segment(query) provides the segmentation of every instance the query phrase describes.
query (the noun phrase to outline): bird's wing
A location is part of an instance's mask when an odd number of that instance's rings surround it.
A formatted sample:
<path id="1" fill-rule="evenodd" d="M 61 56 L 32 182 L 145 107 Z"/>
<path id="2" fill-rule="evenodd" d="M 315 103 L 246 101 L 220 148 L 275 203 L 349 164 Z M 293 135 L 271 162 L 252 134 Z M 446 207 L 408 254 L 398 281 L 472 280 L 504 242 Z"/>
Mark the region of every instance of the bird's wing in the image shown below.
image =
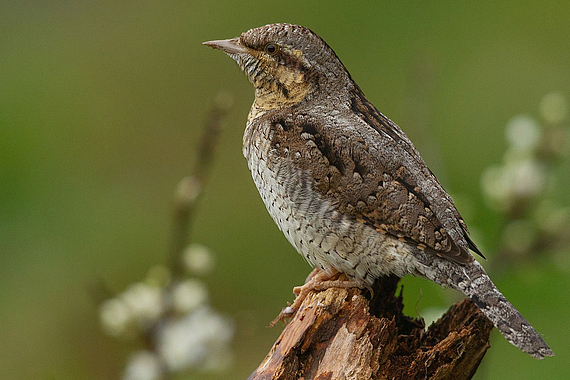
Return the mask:
<path id="1" fill-rule="evenodd" d="M 273 152 L 282 157 L 288 157 L 298 169 L 311 171 L 312 188 L 334 204 L 341 213 L 368 225 L 380 232 L 394 237 L 453 261 L 465 263 L 473 260 L 468 248 L 478 251 L 469 238 L 465 224 L 450 198 L 427 167 L 403 131 L 378 111 L 363 96 L 353 99 L 350 115 L 345 117 L 334 115 L 329 118 L 310 110 L 287 110 L 268 114 L 266 121 L 273 125 L 271 140 Z"/>
<path id="2" fill-rule="evenodd" d="M 385 179 L 378 187 L 380 201 L 377 206 L 361 211 L 357 218 L 383 232 L 397 237 L 422 249 L 430 250 L 443 257 L 462 263 L 473 261 L 469 249 L 481 254 L 469 236 L 466 224 L 456 208 L 451 198 L 445 191 L 435 176 L 427 166 L 405 133 L 394 123 L 378 111 L 365 97 L 357 86 L 352 94 L 350 107 L 353 113 L 375 132 L 369 144 L 375 146 L 377 142 L 379 154 L 376 160 L 372 159 L 370 149 L 361 153 L 365 161 L 371 161 L 372 169 L 376 168 Z"/>

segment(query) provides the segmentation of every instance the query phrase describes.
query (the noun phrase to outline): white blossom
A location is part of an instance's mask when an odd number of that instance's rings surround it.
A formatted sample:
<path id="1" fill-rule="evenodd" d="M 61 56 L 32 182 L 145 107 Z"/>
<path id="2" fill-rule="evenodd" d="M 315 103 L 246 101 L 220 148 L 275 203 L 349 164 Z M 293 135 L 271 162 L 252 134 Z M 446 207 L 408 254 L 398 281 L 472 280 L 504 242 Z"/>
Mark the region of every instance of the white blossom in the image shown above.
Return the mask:
<path id="1" fill-rule="evenodd" d="M 143 328 L 147 324 L 155 322 L 160 317 L 163 310 L 162 291 L 160 288 L 142 283 L 137 283 L 130 286 L 121 296 L 122 300 L 126 303 L 136 319 Z"/>
<path id="2" fill-rule="evenodd" d="M 511 187 L 507 178 L 504 174 L 504 171 L 502 166 L 495 165 L 488 168 L 483 172 L 481 179 L 481 183 L 484 193 L 494 202 L 503 207 L 508 208 L 507 202 L 509 201 L 511 194 Z"/>
<path id="3" fill-rule="evenodd" d="M 215 264 L 215 260 L 213 255 L 210 250 L 206 247 L 200 244 L 192 244 L 186 248 L 183 254 L 183 261 L 185 266 L 189 272 L 194 274 L 201 275 L 206 275 L 210 273 L 213 269 Z"/>
<path id="4" fill-rule="evenodd" d="M 140 351 L 133 354 L 129 359 L 124 372 L 123 380 L 158 380 L 162 378 L 163 374 L 163 369 L 159 357 L 148 351 Z"/>
<path id="5" fill-rule="evenodd" d="M 513 195 L 523 198 L 529 198 L 537 196 L 545 189 L 547 180 L 544 166 L 539 161 L 528 159 L 517 163 L 513 163 L 505 166 L 504 173 L 511 188 Z"/>
<path id="6" fill-rule="evenodd" d="M 233 325 L 230 320 L 216 313 L 209 306 L 203 306 L 182 319 L 166 321 L 159 332 L 158 341 L 158 351 L 170 371 L 177 371 L 191 368 L 198 369 L 214 369 L 212 364 L 220 363 L 220 359 L 229 360 L 229 345 L 234 333 Z"/>
<path id="7" fill-rule="evenodd" d="M 172 291 L 172 305 L 175 310 L 181 313 L 188 313 L 196 309 L 208 301 L 208 292 L 204 283 L 195 279 L 188 279 L 175 286 Z"/>
<path id="8" fill-rule="evenodd" d="M 177 197 L 181 202 L 187 203 L 195 201 L 201 192 L 201 183 L 197 177 L 193 176 L 189 176 L 182 179 L 179 183 L 176 191 Z"/>
<path id="9" fill-rule="evenodd" d="M 127 304 L 122 299 L 113 298 L 104 301 L 100 307 L 100 320 L 104 330 L 109 335 L 117 337 L 126 335 L 131 325 L 132 319 L 132 314 Z"/>
<path id="10" fill-rule="evenodd" d="M 512 148 L 516 150 L 527 151 L 533 151 L 536 149 L 540 142 L 542 132 L 536 121 L 531 117 L 523 115 L 512 117 L 507 124 L 505 131 L 507 141 Z"/>
<path id="11" fill-rule="evenodd" d="M 545 189 L 547 185 L 547 174 L 544 165 L 540 162 L 531 158 L 524 158 L 526 159 L 509 160 L 502 166 L 492 166 L 485 170 L 481 178 L 481 185 L 484 192 L 496 208 L 503 210 L 508 210 L 515 204 L 518 199 L 526 200 L 539 196 Z"/>

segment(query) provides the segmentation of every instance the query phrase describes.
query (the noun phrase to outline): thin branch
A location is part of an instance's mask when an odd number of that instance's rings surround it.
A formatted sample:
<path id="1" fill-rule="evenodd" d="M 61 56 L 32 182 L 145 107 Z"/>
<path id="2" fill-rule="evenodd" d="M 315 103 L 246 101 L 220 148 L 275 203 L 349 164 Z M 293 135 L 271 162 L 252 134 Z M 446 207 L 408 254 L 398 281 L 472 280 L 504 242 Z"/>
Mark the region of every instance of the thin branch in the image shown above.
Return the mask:
<path id="1" fill-rule="evenodd" d="M 182 273 L 182 267 L 180 261 L 183 252 L 189 243 L 189 231 L 194 218 L 197 202 L 206 183 L 210 175 L 215 149 L 219 139 L 222 119 L 228 112 L 231 106 L 232 100 L 228 95 L 220 94 L 216 99 L 210 111 L 206 120 L 206 124 L 198 148 L 198 152 L 196 162 L 191 174 L 181 180 L 178 186 L 175 198 L 173 227 L 170 248 L 170 268 L 174 278 L 180 277 Z"/>

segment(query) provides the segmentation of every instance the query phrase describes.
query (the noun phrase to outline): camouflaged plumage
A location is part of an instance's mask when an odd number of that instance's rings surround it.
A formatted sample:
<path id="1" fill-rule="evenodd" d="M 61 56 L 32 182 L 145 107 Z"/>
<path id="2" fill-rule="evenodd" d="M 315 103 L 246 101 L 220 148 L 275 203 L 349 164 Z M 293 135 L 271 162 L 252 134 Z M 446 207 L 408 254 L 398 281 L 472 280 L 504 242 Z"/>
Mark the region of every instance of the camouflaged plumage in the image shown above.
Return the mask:
<path id="1" fill-rule="evenodd" d="M 312 265 L 326 271 L 340 271 L 364 287 L 370 288 L 378 277 L 390 274 L 422 276 L 444 286 L 452 287 L 469 296 L 510 342 L 536 358 L 554 355 L 541 337 L 497 289 L 478 262 L 474 260 L 469 250 L 481 254 L 469 237 L 466 225 L 452 201 L 403 131 L 369 102 L 334 52 L 320 37 L 305 27 L 288 24 L 272 24 L 245 32 L 239 38 L 205 43 L 230 55 L 244 71 L 255 88 L 255 100 L 249 115 L 243 142 L 243 150 L 255 183 L 270 214 L 290 242 Z"/>

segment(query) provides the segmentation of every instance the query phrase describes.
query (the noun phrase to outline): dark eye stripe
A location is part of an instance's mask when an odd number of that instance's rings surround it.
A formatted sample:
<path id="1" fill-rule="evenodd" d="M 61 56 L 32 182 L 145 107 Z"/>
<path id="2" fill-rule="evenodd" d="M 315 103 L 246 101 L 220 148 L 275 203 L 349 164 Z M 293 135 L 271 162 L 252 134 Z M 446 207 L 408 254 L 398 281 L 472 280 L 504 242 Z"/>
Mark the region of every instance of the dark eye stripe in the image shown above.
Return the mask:
<path id="1" fill-rule="evenodd" d="M 294 69 L 299 71 L 305 73 L 309 72 L 311 70 L 307 67 L 306 67 L 302 60 L 298 57 L 291 54 L 283 50 L 280 55 L 280 63 Z"/>

